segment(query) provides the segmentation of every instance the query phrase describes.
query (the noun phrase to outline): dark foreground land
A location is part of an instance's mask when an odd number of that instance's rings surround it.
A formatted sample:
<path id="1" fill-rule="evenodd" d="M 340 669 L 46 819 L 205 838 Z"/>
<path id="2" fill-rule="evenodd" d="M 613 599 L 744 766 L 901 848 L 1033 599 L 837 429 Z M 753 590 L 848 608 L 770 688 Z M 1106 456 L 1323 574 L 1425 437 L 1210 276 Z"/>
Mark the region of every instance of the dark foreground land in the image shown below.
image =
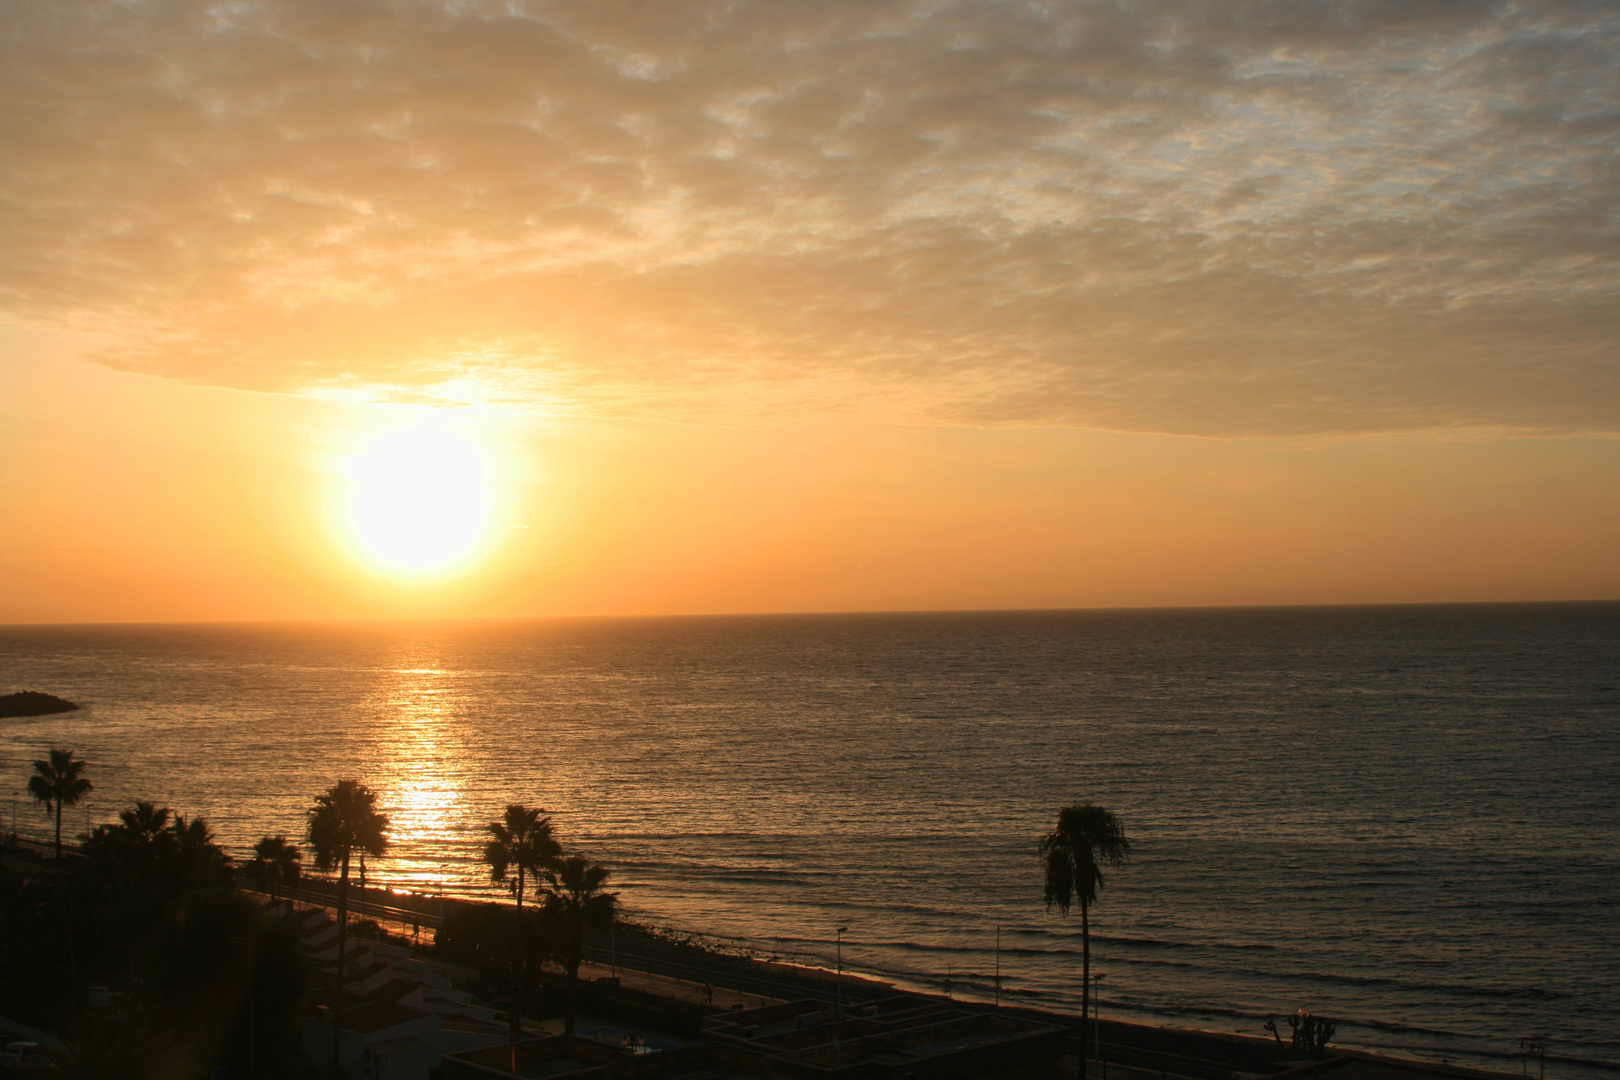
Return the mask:
<path id="1" fill-rule="evenodd" d="M 279 914 L 231 874 L 224 853 L 189 826 L 155 849 L 116 844 L 106 835 L 58 861 L 42 838 L 0 846 L 0 968 L 30 973 L 29 980 L 0 980 L 0 1014 L 62 1037 L 68 1048 L 59 1059 L 65 1075 L 144 1077 L 137 1063 L 183 1063 L 162 1075 L 275 1076 L 327 1080 L 327 1069 L 300 1047 L 299 1026 L 318 1013 L 321 988 L 333 982 L 330 960 L 323 970 L 304 938 L 310 924 Z M 763 960 L 685 934 L 624 921 L 587 936 L 578 988 L 567 986 L 543 940 L 517 935 L 512 905 L 360 889 L 350 882 L 351 936 L 397 946 L 396 955 L 452 964 L 500 1042 L 508 1003 L 519 1000 L 527 1039 L 544 1034 L 528 1022 L 551 1022 L 576 995 L 581 1013 L 698 1039 L 721 1013 L 778 1008 L 827 1017 L 905 1008 L 900 999 L 940 1007 L 945 997 L 904 991 L 878 980 Z M 1086 1075 L 1121 1080 L 1257 1080 L 1289 1072 L 1287 1080 L 1439 1080 L 1503 1075 L 1328 1050 L 1324 1058 L 1305 1059 L 1288 1041 L 1097 1020 L 1083 1026 L 1073 1014 L 955 1000 L 950 1011 L 987 1018 L 952 1021 L 994 1027 L 1019 1019 L 1045 1031 L 1073 1068 L 1083 1052 L 1092 1065 Z M 292 898 L 300 909 L 336 911 L 335 883 L 306 876 Z M 1063 1071 L 1050 1056 L 1053 1080 Z"/>
<path id="2" fill-rule="evenodd" d="M 880 980 L 767 960 L 716 947 L 698 936 L 620 920 L 611 933 L 594 933 L 587 939 L 583 975 L 673 998 L 680 1006 L 670 1014 L 696 1020 L 697 1014 L 785 1001 L 810 1001 L 857 1010 L 863 1005 L 900 997 L 944 1001 L 945 996 L 906 991 Z M 1283 1040 L 1095 1019 L 1086 1022 L 1086 1045 L 1094 1079 L 1103 1063 L 1117 1067 L 1115 1076 L 1138 1080 L 1153 1076 L 1211 1080 L 1233 1080 L 1270 1075 L 1306 1065 L 1283 1031 Z M 350 908 L 358 918 L 374 918 L 385 932 L 423 942 L 437 938 L 467 963 L 476 959 L 464 946 L 481 921 L 501 917 L 506 905 L 368 890 L 363 900 L 351 883 Z M 1080 1017 L 1074 1014 L 1016 1006 L 957 1000 L 955 1006 L 1067 1028 L 1070 1056 L 1081 1052 Z M 1358 1054 L 1356 1060 L 1381 1064 L 1383 1080 L 1395 1080 L 1395 1072 L 1411 1071 L 1410 1080 L 1423 1076 L 1488 1077 L 1499 1074 Z M 318 879 L 304 880 L 303 902 L 335 902 L 335 885 Z M 1343 1057 L 1330 1046 L 1316 1068 Z M 1344 1065 L 1329 1071 L 1339 1077 Z"/>

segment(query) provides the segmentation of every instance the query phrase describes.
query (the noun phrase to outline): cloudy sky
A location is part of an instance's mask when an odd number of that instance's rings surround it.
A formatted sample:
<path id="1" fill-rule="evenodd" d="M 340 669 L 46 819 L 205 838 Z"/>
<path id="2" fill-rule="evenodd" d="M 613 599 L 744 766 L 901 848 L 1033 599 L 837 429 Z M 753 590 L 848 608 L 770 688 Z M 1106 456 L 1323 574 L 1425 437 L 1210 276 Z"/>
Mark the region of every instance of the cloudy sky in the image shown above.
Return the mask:
<path id="1" fill-rule="evenodd" d="M 796 3 L 34 2 L 0 2 L 0 237 L 0 483 L 44 509 L 52 527 L 14 530 L 0 570 L 41 583 L 0 618 L 279 617 L 427 610 L 475 614 L 1620 596 L 1620 10 L 1607 3 L 1351 2 Z M 368 436 L 426 417 L 474 439 L 498 476 L 491 554 L 459 584 L 374 580 L 305 536 L 330 508 L 315 491 Z M 111 491 L 158 509 L 125 508 L 108 538 Z"/>

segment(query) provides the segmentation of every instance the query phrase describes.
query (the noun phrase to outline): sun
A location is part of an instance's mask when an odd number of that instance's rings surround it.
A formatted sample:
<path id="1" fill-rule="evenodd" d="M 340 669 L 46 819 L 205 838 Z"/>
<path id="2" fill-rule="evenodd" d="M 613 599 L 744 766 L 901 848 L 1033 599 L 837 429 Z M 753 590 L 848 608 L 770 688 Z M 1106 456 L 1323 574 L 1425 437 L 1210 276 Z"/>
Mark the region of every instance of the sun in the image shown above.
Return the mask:
<path id="1" fill-rule="evenodd" d="M 433 428 L 411 428 L 386 433 L 346 464 L 350 480 L 349 521 L 356 543 L 371 560 L 388 570 L 412 574 L 443 572 L 464 565 L 486 537 L 491 501 L 485 462 L 475 446 L 455 433 Z"/>

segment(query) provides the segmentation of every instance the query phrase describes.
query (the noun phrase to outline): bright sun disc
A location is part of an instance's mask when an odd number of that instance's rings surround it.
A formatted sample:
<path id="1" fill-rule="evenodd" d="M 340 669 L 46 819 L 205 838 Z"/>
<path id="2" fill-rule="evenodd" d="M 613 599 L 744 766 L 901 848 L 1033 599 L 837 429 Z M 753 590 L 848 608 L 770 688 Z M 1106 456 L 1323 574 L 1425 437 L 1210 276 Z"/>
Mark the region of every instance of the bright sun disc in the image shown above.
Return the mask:
<path id="1" fill-rule="evenodd" d="M 359 544 L 373 559 L 393 570 L 419 572 L 448 569 L 471 554 L 485 532 L 490 503 L 484 463 L 473 445 L 448 432 L 418 429 L 394 432 L 377 440 L 367 451 L 349 462 L 353 486 L 350 507 L 351 521 Z"/>

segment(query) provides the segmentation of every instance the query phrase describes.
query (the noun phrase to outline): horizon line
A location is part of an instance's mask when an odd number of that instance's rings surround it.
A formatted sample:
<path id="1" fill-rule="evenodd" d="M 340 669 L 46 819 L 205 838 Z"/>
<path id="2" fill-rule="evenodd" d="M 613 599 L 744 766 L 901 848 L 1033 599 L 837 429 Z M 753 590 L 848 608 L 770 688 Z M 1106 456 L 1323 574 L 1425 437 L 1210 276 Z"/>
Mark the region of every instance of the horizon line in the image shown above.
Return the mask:
<path id="1" fill-rule="evenodd" d="M 0 629 L 128 627 L 222 627 L 458 623 L 617 622 L 646 621 L 979 615 L 1106 614 L 1197 612 L 1233 612 L 1512 607 L 1595 606 L 1620 604 L 1620 596 L 1570 599 L 1431 601 L 1375 601 L 1328 603 L 1183 604 L 1105 605 L 1086 607 L 1016 607 L 687 612 L 650 614 L 454 615 L 154 620 L 122 620 L 42 622 L 0 622 Z"/>

